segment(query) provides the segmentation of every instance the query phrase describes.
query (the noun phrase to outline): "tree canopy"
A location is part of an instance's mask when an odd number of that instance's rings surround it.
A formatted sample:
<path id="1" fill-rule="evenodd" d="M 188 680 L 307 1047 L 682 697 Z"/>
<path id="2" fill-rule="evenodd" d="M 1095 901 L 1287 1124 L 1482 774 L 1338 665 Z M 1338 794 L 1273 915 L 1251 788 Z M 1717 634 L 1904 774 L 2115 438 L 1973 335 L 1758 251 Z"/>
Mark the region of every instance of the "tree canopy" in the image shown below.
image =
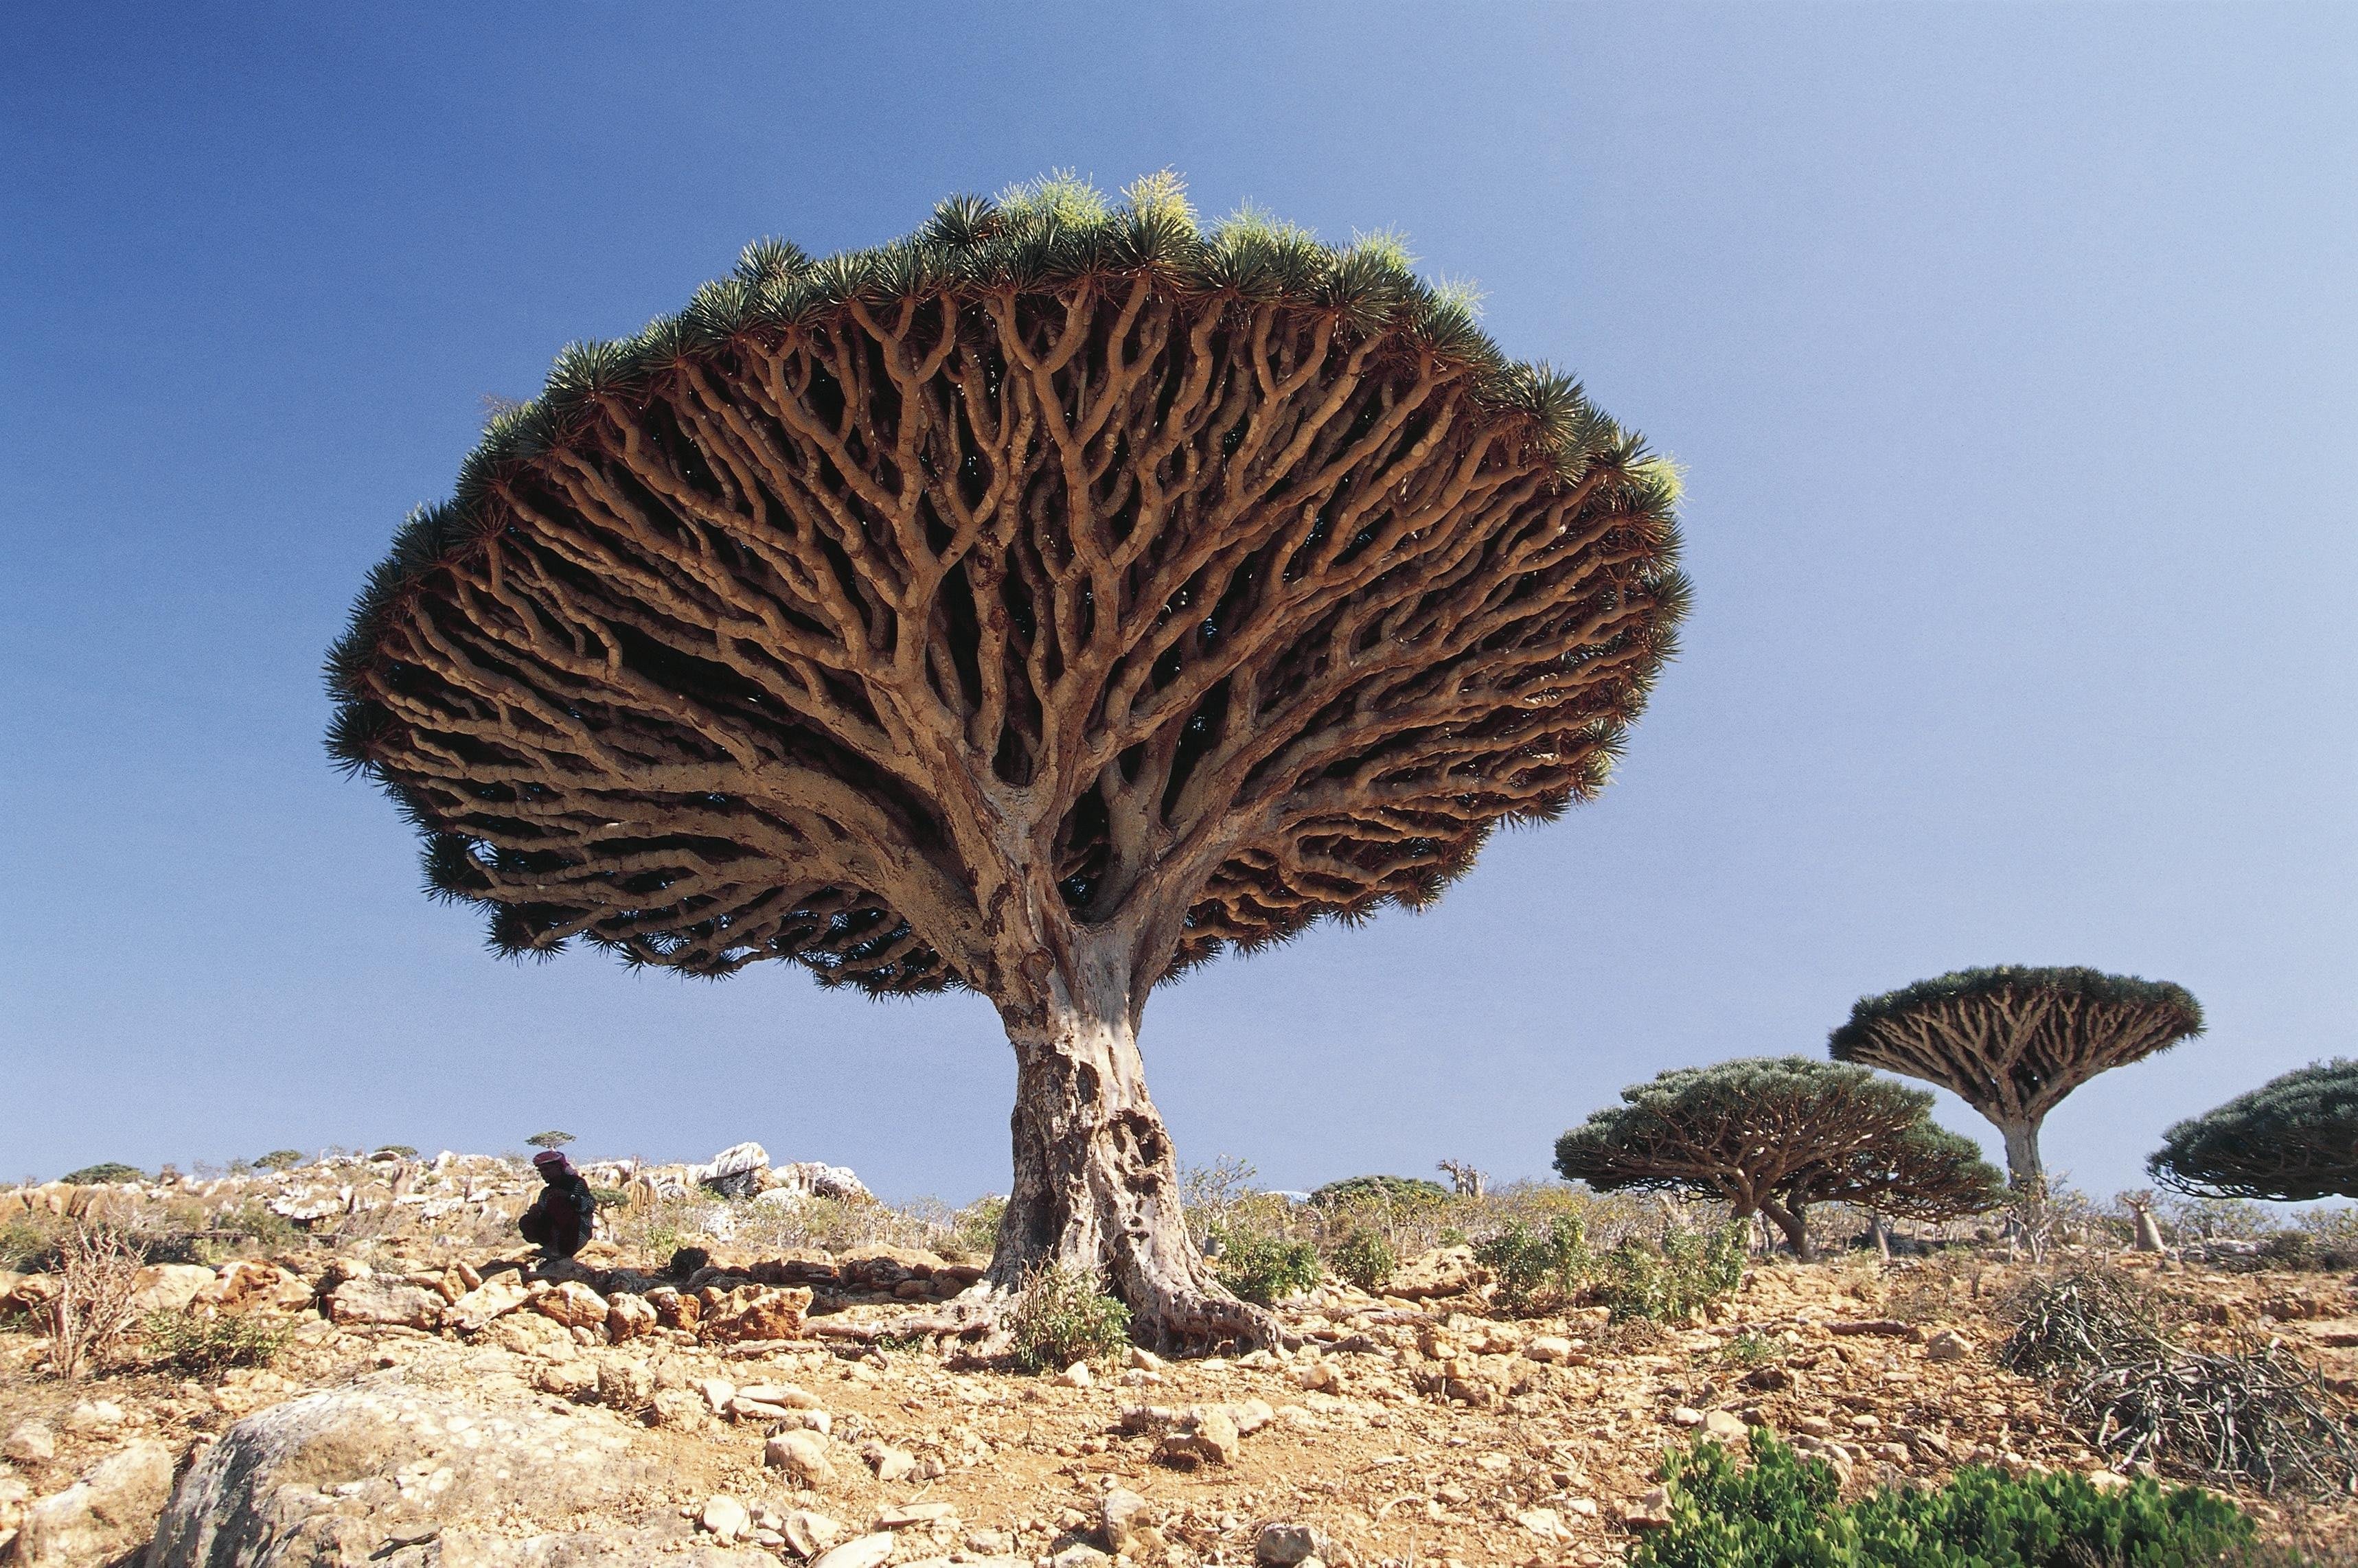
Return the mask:
<path id="1" fill-rule="evenodd" d="M 547 954 L 578 936 L 643 962 L 712 976 L 774 957 L 882 993 L 1010 983 L 979 918 L 1009 881 L 999 865 L 1036 839 L 1055 895 L 1085 921 L 1149 903 L 1146 982 L 1220 949 L 1283 938 L 1314 919 L 1425 901 L 1466 868 L 1494 823 L 1549 817 L 1602 785 L 1683 613 L 1671 470 L 1555 371 L 1512 362 L 1481 331 L 1467 299 L 1423 283 L 1388 237 L 1336 247 L 1251 212 L 1205 229 L 1169 178 L 1141 181 L 1118 207 L 1071 180 L 946 203 L 910 239 L 821 261 L 773 240 L 632 340 L 568 347 L 538 398 L 495 416 L 449 500 L 412 516 L 330 659 L 335 756 L 384 783 L 424 834 L 430 887 L 488 906 L 500 951 Z"/>
<path id="2" fill-rule="evenodd" d="M 2149 1158 L 2148 1168 L 2157 1181 L 2181 1192 L 2206 1197 L 2306 1201 L 2332 1196 L 2358 1197 L 2358 1062 L 2337 1058 L 2288 1073 L 2199 1117 L 2181 1120 L 2165 1133 L 2161 1149 Z"/>
<path id="3" fill-rule="evenodd" d="M 1849 1020 L 1829 1036 L 1833 1058 L 1909 1075 L 1951 1089 L 1993 1122 L 2005 1136 L 2011 1176 L 2026 1186 L 2043 1179 L 2036 1136 L 2045 1116 L 2075 1088 L 2104 1071 L 2136 1061 L 2202 1032 L 2202 1013 L 2192 994 L 2174 984 L 2106 974 L 2091 968 L 2004 966 L 1952 972 L 1855 1003 Z"/>
<path id="4" fill-rule="evenodd" d="M 1343 1179 L 1322 1185 L 1310 1195 L 1313 1203 L 1325 1208 L 1364 1204 L 1411 1207 L 1428 1206 L 1447 1201 L 1453 1195 L 1452 1190 L 1428 1179 L 1383 1174 L 1368 1174 Z"/>
<path id="5" fill-rule="evenodd" d="M 1855 1066 L 1796 1056 L 1747 1058 L 1670 1071 L 1622 1091 L 1623 1105 L 1602 1108 L 1557 1141 L 1554 1164 L 1560 1174 L 1600 1190 L 1664 1190 L 1726 1201 L 1739 1218 L 1761 1212 L 1775 1221 L 1799 1252 L 1808 1253 L 1807 1208 L 1817 1202 L 1847 1201 L 1903 1217 L 1936 1219 L 1987 1209 L 2000 1199 L 2000 1180 L 1972 1142 L 1929 1121 L 1933 1097 Z"/>

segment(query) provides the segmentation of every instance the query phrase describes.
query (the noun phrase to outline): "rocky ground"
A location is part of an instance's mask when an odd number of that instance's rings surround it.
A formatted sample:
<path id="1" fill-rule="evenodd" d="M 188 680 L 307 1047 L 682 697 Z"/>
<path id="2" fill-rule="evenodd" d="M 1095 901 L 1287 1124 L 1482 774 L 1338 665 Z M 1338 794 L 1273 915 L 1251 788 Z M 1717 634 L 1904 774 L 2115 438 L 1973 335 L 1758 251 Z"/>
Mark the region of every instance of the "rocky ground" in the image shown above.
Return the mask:
<path id="1" fill-rule="evenodd" d="M 2003 1330 L 1992 1314 L 2017 1268 L 1999 1259 L 1760 1265 L 1713 1321 L 1675 1329 L 1606 1323 L 1591 1309 L 1526 1320 L 1495 1318 L 1462 1250 L 1423 1259 L 1380 1300 L 1333 1283 L 1284 1309 L 1300 1349 L 1165 1364 L 1145 1354 L 1044 1376 L 980 1365 L 944 1316 L 977 1270 L 915 1250 L 729 1252 L 687 1279 L 665 1279 L 662 1260 L 598 1242 L 578 1264 L 529 1271 L 525 1252 L 394 1235 L 352 1247 L 290 1246 L 267 1258 L 148 1270 L 149 1305 L 194 1313 L 277 1314 L 290 1337 L 272 1366 L 189 1377 L 133 1344 L 116 1361 L 73 1383 L 47 1375 L 47 1345 L 19 1318 L 0 1331 L 0 1538 L 24 1564 L 114 1563 L 154 1538 L 152 1568 L 189 1563 L 574 1564 L 817 1561 L 831 1568 L 920 1562 L 1195 1563 L 1597 1564 L 1619 1561 L 1649 1522 L 1663 1449 L 1763 1425 L 1835 1462 L 1853 1487 L 1936 1479 L 1966 1462 L 2102 1471 L 2101 1458 L 2056 1417 L 2046 1386 L 1998 1369 L 1987 1353 Z M 2128 1257 L 2195 1320 L 2189 1336 L 2218 1346 L 2277 1335 L 2347 1394 L 2358 1393 L 2358 1291 L 2333 1275 L 2244 1272 Z M 2358 1540 L 2358 1511 L 2244 1496 L 2262 1519 L 2315 1543 Z M 42 1281 L 0 1277 L 0 1294 L 38 1301 Z"/>

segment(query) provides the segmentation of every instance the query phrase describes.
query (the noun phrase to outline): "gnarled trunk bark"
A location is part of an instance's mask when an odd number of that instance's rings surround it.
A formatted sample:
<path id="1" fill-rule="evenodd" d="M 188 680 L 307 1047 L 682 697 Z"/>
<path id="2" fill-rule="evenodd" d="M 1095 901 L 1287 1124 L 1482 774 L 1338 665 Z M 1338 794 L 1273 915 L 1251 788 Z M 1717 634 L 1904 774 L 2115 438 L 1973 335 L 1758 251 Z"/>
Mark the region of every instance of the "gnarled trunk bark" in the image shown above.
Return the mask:
<path id="1" fill-rule="evenodd" d="M 2016 1188 L 2029 1192 L 2044 1189 L 2044 1174 L 2038 1144 L 2039 1122 L 2034 1119 L 2000 1124 L 2010 1183 Z"/>
<path id="2" fill-rule="evenodd" d="M 1812 1256 L 1806 1221 L 1806 1206 L 1797 1203 L 1790 1206 L 1773 1199 L 1762 1199 L 1759 1208 L 1784 1234 L 1797 1259 L 1804 1261 L 1811 1260 Z"/>
<path id="3" fill-rule="evenodd" d="M 1018 1063 L 1011 1188 L 988 1278 L 994 1289 L 1013 1292 L 1041 1264 L 1056 1263 L 1102 1272 L 1133 1314 L 1133 1333 L 1154 1348 L 1180 1349 L 1270 1339 L 1274 1320 L 1221 1287 L 1188 1235 L 1180 1205 L 1176 1152 L 1147 1090 L 1123 954 L 1098 954 L 1053 979 L 1044 1004 L 1002 1011 Z"/>

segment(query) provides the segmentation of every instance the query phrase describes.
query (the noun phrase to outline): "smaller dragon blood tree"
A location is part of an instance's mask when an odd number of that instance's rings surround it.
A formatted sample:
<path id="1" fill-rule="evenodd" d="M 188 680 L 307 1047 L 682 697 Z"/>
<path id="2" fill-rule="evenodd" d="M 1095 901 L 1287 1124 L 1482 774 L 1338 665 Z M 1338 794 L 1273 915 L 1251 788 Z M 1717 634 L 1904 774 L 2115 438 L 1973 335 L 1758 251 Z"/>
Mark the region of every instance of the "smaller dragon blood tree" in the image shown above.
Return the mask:
<path id="1" fill-rule="evenodd" d="M 1855 1003 L 1849 1020 L 1830 1036 L 1830 1054 L 1838 1060 L 1914 1076 L 1952 1090 L 1992 1122 L 2003 1136 L 2010 1179 L 2017 1187 L 2034 1192 L 2045 1182 L 2037 1139 L 2045 1117 L 2067 1096 L 2098 1074 L 2147 1057 L 2201 1033 L 2204 1020 L 2196 998 L 2178 985 L 2075 968 L 2028 968 L 2006 966 L 1952 972 Z"/>
<path id="2" fill-rule="evenodd" d="M 2180 1121 L 2165 1133 L 2162 1148 L 2148 1159 L 2148 1169 L 2158 1183 L 2196 1196 L 2297 1202 L 2334 1196 L 2358 1197 L 2358 1062 L 2338 1059 L 2289 1072 L 2197 1118 Z"/>
<path id="3" fill-rule="evenodd" d="M 1707 1066 L 1675 1069 L 1622 1091 L 1623 1105 L 1600 1109 L 1557 1141 L 1554 1164 L 1560 1174 L 1600 1191 L 1665 1191 L 1725 1201 L 1739 1220 L 1762 1213 L 1776 1224 L 1798 1257 L 1812 1255 L 1806 1215 L 1814 1203 L 1848 1202 L 1898 1217 L 1934 1220 L 1988 1210 L 2001 1199 L 2000 1179 L 1972 1141 L 1930 1122 L 1932 1095 L 1898 1084 L 1860 1067 L 1789 1056 L 1736 1059 Z"/>

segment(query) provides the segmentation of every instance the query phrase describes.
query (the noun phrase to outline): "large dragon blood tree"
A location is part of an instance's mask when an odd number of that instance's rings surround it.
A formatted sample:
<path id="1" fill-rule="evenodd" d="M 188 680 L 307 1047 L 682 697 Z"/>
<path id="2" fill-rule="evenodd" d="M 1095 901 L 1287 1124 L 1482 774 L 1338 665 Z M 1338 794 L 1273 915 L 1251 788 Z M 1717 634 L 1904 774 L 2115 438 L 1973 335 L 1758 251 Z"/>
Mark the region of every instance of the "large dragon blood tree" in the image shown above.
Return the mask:
<path id="1" fill-rule="evenodd" d="M 2147 1161 L 2150 1173 L 2163 1184 L 2198 1196 L 2296 1202 L 2333 1196 L 2358 1197 L 2358 1062 L 2337 1058 L 2288 1073 L 2199 1117 L 2180 1121 L 2167 1130 L 2161 1148 Z"/>
<path id="2" fill-rule="evenodd" d="M 2076 1088 L 2104 1071 L 2135 1062 L 2202 1033 L 2200 1003 L 2183 987 L 2084 968 L 2003 966 L 1953 972 L 1855 1003 L 1850 1019 L 1830 1035 L 1830 1054 L 1836 1059 L 1909 1075 L 1949 1088 L 1991 1121 L 2002 1134 L 2010 1179 L 2017 1187 L 2035 1193 L 2045 1182 L 2037 1137 L 2046 1116 Z"/>
<path id="3" fill-rule="evenodd" d="M 496 416 L 447 502 L 411 516 L 330 657 L 333 755 L 382 783 L 422 832 L 431 889 L 487 905 L 497 950 L 545 956 L 578 938 L 639 963 L 714 977 L 774 958 L 882 996 L 968 987 L 995 1003 L 1018 1058 L 1012 1189 L 988 1281 L 1002 1290 L 1051 1259 L 1105 1271 L 1152 1336 L 1168 1345 L 1265 1335 L 1268 1324 L 1217 1286 L 1181 1222 L 1173 1145 L 1145 1088 L 1137 1035 L 1149 989 L 1189 965 L 1391 903 L 1421 904 L 1466 869 L 1496 824 L 1545 819 L 1598 790 L 1671 646 L 1688 590 L 1675 568 L 1674 474 L 1557 373 L 1506 360 L 1458 297 L 1419 282 L 1388 238 L 1336 249 L 1254 215 L 1203 230 L 1169 176 L 1141 181 L 1115 206 L 1069 179 L 948 202 L 912 238 L 819 262 L 773 240 L 633 340 L 567 348 L 537 400 Z"/>

